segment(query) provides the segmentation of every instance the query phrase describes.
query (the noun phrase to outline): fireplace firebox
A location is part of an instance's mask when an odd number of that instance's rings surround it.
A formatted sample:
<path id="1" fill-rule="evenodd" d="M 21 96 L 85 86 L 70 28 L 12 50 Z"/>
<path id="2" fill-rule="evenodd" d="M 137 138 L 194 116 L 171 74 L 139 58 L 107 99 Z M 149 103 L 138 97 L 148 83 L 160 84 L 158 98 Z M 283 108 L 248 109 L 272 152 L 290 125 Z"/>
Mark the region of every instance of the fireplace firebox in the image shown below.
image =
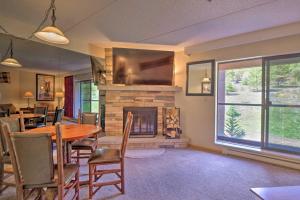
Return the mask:
<path id="1" fill-rule="evenodd" d="M 130 137 L 155 137 L 157 134 L 157 107 L 124 107 L 123 110 L 123 129 L 124 129 L 126 118 L 128 112 L 132 112 L 133 116 L 133 121 L 131 130 L 130 135 Z"/>

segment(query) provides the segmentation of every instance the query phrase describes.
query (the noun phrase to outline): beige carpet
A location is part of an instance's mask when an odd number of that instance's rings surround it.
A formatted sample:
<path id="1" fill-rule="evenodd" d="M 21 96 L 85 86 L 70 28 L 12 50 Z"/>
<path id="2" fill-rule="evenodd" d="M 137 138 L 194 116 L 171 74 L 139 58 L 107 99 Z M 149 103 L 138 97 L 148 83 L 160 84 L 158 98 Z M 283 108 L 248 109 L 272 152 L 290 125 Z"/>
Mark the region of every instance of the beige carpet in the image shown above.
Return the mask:
<path id="1" fill-rule="evenodd" d="M 191 150 L 166 149 L 165 153 L 159 156 L 148 158 L 136 159 L 126 158 L 126 194 L 122 195 L 113 187 L 105 187 L 98 191 L 94 199 L 101 200 L 255 200 L 254 195 L 248 190 L 252 187 L 272 186 L 293 185 L 300 185 L 300 172 L 298 171 L 250 160 Z M 14 199 L 14 189 L 10 188 L 1 195 L 0 199 Z M 82 187 L 80 193 L 81 199 L 87 199 L 87 187 Z M 87 167 L 85 165 L 81 170 L 86 172 Z M 112 177 L 105 177 L 109 179 Z"/>
<path id="2" fill-rule="evenodd" d="M 137 158 L 135 159 L 144 158 L 149 158 L 163 155 L 165 153 L 165 149 L 163 148 L 159 148 L 155 149 L 128 149 L 126 152 L 126 153 L 125 157 L 130 158 Z"/>

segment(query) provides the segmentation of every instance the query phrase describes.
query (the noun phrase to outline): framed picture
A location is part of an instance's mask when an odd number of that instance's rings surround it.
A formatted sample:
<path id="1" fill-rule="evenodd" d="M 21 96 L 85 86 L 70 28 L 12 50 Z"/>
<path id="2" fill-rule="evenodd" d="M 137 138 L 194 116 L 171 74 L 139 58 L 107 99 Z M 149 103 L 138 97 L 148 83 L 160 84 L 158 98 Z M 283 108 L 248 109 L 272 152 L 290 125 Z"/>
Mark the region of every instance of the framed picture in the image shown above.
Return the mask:
<path id="1" fill-rule="evenodd" d="M 54 101 L 55 87 L 55 76 L 51 75 L 41 74 L 36 74 L 36 100 L 39 101 Z"/>
<path id="2" fill-rule="evenodd" d="M 11 83 L 10 72 L 0 72 L 0 83 Z"/>
<path id="3" fill-rule="evenodd" d="M 214 78 L 215 60 L 207 60 L 203 61 L 199 61 L 195 62 L 187 63 L 187 74 L 186 91 L 186 95 L 189 96 L 213 96 L 214 94 Z"/>

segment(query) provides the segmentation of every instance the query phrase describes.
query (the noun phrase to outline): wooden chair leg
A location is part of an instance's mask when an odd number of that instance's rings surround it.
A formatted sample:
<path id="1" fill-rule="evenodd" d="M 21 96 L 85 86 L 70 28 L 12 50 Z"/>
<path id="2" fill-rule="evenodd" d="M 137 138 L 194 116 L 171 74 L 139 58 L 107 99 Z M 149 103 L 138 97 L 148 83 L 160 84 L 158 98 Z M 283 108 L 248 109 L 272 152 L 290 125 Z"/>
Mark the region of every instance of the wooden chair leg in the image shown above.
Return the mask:
<path id="1" fill-rule="evenodd" d="M 124 177 L 124 160 L 122 159 L 120 164 L 121 166 L 121 193 L 124 194 L 125 192 L 125 184 L 124 180 L 125 182 Z"/>
<path id="2" fill-rule="evenodd" d="M 58 188 L 58 200 L 63 200 L 64 194 L 64 187 L 61 185 L 59 185 Z"/>
<path id="3" fill-rule="evenodd" d="M 24 191 L 22 187 L 23 186 L 17 186 L 16 189 L 16 194 L 17 200 L 24 200 Z"/>
<path id="4" fill-rule="evenodd" d="M 45 193 L 45 200 L 51 200 L 55 199 L 57 192 L 57 190 L 53 188 L 47 188 L 46 192 Z"/>
<path id="5" fill-rule="evenodd" d="M 3 190 L 3 186 L 4 172 L 4 164 L 2 159 L 0 162 L 0 194 L 1 194 Z"/>
<path id="6" fill-rule="evenodd" d="M 89 164 L 89 199 L 91 200 L 93 195 L 93 178 L 94 176 L 93 177 L 94 172 L 93 168 L 95 167 L 91 164 Z"/>
<path id="7" fill-rule="evenodd" d="M 79 195 L 80 187 L 80 183 L 78 182 L 80 182 L 79 178 L 80 180 L 79 170 L 79 168 L 76 174 L 75 178 L 77 182 L 76 184 L 75 191 L 77 195 L 76 200 L 79 200 Z"/>
<path id="8" fill-rule="evenodd" d="M 77 150 L 77 164 L 81 165 L 80 164 L 80 157 L 79 159 L 80 154 L 80 150 Z"/>

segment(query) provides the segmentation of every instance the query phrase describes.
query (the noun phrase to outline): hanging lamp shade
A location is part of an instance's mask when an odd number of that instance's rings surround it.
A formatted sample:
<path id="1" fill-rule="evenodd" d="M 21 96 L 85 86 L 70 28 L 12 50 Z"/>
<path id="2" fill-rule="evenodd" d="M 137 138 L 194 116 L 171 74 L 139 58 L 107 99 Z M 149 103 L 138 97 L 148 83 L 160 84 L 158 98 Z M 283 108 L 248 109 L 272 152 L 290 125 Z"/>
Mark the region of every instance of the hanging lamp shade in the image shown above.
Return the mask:
<path id="1" fill-rule="evenodd" d="M 55 0 L 53 0 L 49 9 L 53 10 L 52 11 L 52 15 L 51 18 L 52 24 L 49 26 L 47 26 L 33 34 L 41 40 L 51 43 L 58 44 L 68 44 L 69 42 L 69 40 L 59 28 L 57 28 L 55 24 L 56 20 L 55 12 L 56 8 L 54 4 L 55 4 Z"/>
<path id="2" fill-rule="evenodd" d="M 1 63 L 2 65 L 12 67 L 22 67 L 22 65 L 14 58 L 13 57 L 13 43 L 11 39 L 10 41 L 10 56 L 4 59 Z"/>
<path id="3" fill-rule="evenodd" d="M 210 82 L 210 79 L 208 77 L 204 77 L 206 78 L 203 78 L 202 82 L 206 82 L 206 83 Z"/>
<path id="4" fill-rule="evenodd" d="M 4 59 L 1 63 L 3 65 L 11 67 L 22 67 L 22 66 L 16 59 L 12 58 L 8 58 Z"/>
<path id="5" fill-rule="evenodd" d="M 69 39 L 68 38 L 64 36 L 63 32 L 60 30 L 55 26 L 46 26 L 46 27 L 39 31 L 34 34 L 36 37 L 42 40 L 50 43 L 61 44 L 67 44 L 69 43 Z"/>

